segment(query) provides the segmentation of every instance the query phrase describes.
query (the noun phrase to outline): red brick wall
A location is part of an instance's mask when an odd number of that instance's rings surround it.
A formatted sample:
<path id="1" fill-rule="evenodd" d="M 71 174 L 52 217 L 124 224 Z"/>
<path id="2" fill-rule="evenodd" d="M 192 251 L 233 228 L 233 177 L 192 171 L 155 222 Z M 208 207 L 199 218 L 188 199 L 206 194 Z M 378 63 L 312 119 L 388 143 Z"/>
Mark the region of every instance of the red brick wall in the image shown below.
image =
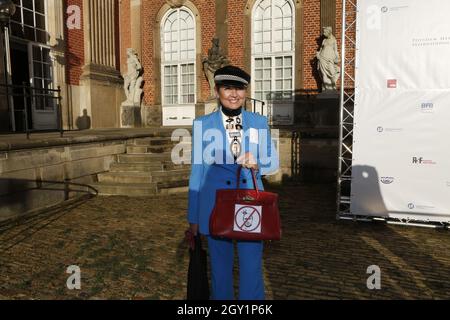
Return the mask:
<path id="1" fill-rule="evenodd" d="M 303 0 L 303 25 L 304 31 L 303 40 L 304 44 L 303 51 L 303 77 L 304 89 L 318 89 L 318 78 L 319 76 L 317 68 L 317 63 L 315 58 L 316 54 L 320 47 L 320 42 L 321 32 L 320 28 L 321 24 L 320 5 L 320 0 Z"/>
<path id="2" fill-rule="evenodd" d="M 82 16 L 81 17 L 81 29 L 75 29 L 69 30 L 65 27 L 66 49 L 66 69 L 67 83 L 74 85 L 79 85 L 80 77 L 82 73 L 82 68 L 84 65 L 84 43 L 83 20 L 83 0 L 66 0 L 66 8 L 71 5 L 76 5 L 80 7 Z M 65 22 L 68 18 L 67 10 L 63 10 L 65 11 Z"/>
<path id="3" fill-rule="evenodd" d="M 126 66 L 127 56 L 126 52 L 127 48 L 131 48 L 131 13 L 130 0 L 122 0 L 120 3 L 120 27 L 119 25 L 120 33 L 120 69 L 122 73 L 126 72 Z"/>
<path id="4" fill-rule="evenodd" d="M 144 100 L 146 105 L 154 105 L 160 98 L 155 96 L 155 92 L 159 90 L 161 84 L 155 80 L 160 72 L 160 65 L 155 65 L 155 46 L 154 39 L 160 37 L 159 28 L 161 21 L 156 21 L 158 14 L 162 7 L 166 4 L 166 0 L 155 0 L 151 1 L 143 1 L 141 14 L 142 32 L 142 55 L 141 59 L 145 71 L 144 76 L 145 83 L 144 90 Z M 215 0 L 191 0 L 199 12 L 201 23 L 201 56 L 205 58 L 211 45 L 211 40 L 215 34 Z M 200 99 L 205 99 L 209 94 L 209 89 L 206 77 L 202 76 L 201 89 L 202 93 Z M 157 29 L 157 35 L 153 34 Z"/>
<path id="5" fill-rule="evenodd" d="M 208 50 L 211 48 L 212 44 L 211 40 L 216 36 L 216 15 L 215 0 L 199 0 L 197 1 L 193 1 L 200 13 L 201 21 L 201 33 L 202 37 L 201 41 L 202 47 L 201 58 L 208 56 Z M 209 85 L 206 77 L 202 71 L 202 78 L 201 89 L 202 95 L 201 100 L 205 101 L 209 97 L 210 93 Z"/>
<path id="6" fill-rule="evenodd" d="M 228 20 L 228 57 L 233 65 L 243 68 L 247 69 L 245 65 L 244 50 L 244 13 L 246 1 L 238 0 L 228 0 L 228 12 L 227 16 Z M 247 40 L 251 42 L 250 38 Z M 249 72 L 251 70 L 246 70 Z"/>

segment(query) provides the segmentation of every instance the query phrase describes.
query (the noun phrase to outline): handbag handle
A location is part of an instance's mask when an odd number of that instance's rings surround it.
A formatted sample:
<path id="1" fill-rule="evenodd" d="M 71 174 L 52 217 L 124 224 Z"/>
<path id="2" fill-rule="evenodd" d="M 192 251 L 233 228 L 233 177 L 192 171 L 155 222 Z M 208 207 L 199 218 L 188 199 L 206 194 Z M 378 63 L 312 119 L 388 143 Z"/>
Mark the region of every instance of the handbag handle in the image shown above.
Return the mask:
<path id="1" fill-rule="evenodd" d="M 255 170 L 251 169 L 249 170 L 252 172 L 253 186 L 254 186 L 257 193 L 259 195 L 258 183 L 256 181 L 256 177 Z M 237 189 L 235 190 L 240 190 L 241 180 L 241 178 L 242 166 L 239 166 L 237 174 L 238 178 L 237 183 Z"/>

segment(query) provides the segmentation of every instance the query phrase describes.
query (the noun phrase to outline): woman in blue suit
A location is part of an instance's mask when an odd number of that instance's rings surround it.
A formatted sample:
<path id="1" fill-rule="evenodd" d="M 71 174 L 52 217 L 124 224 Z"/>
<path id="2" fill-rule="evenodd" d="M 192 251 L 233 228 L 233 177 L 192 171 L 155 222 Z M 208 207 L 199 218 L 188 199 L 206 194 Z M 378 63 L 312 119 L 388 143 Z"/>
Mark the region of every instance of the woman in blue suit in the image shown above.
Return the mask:
<path id="1" fill-rule="evenodd" d="M 228 66 L 218 70 L 215 74 L 216 92 L 219 102 L 220 109 L 216 112 L 194 120 L 192 144 L 192 171 L 190 177 L 188 219 L 191 233 L 195 235 L 199 233 L 207 237 L 211 264 L 212 300 L 234 300 L 233 277 L 234 248 L 232 240 L 214 238 L 209 235 L 209 220 L 215 203 L 216 191 L 220 189 L 232 189 L 237 187 L 237 171 L 240 166 L 245 167 L 242 171 L 240 185 L 240 189 L 254 189 L 251 169 L 256 171 L 257 182 L 259 190 L 264 190 L 261 177 L 278 170 L 279 164 L 278 156 L 270 134 L 267 118 L 244 110 L 246 99 L 246 91 L 251 79 L 249 75 L 241 69 L 233 66 Z M 265 293 L 262 268 L 263 246 L 263 241 L 237 241 L 240 275 L 239 300 L 265 300 Z"/>

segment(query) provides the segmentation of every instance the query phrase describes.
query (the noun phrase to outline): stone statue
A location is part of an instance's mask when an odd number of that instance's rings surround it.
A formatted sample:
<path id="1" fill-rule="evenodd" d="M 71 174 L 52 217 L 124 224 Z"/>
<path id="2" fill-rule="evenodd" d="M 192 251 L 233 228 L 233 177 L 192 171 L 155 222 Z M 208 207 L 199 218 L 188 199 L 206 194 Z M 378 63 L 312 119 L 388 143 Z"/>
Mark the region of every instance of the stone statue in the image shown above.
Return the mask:
<path id="1" fill-rule="evenodd" d="M 336 83 L 340 76 L 340 72 L 339 63 L 340 59 L 337 46 L 336 38 L 333 36 L 331 27 L 325 27 L 323 34 L 325 38 L 322 44 L 319 52 L 317 52 L 316 56 L 318 60 L 318 70 L 320 71 L 322 80 L 322 87 L 323 91 L 336 90 Z"/>
<path id="2" fill-rule="evenodd" d="M 127 66 L 128 68 L 127 73 L 124 77 L 124 88 L 127 100 L 124 103 L 128 105 L 140 106 L 141 102 L 142 92 L 143 94 L 142 86 L 143 80 L 142 73 L 143 75 L 143 70 L 142 66 L 134 49 L 130 48 L 127 51 Z"/>
<path id="3" fill-rule="evenodd" d="M 126 97 L 126 101 L 123 102 L 121 106 L 121 128 L 129 128 L 142 126 L 142 115 L 141 104 L 143 89 L 142 90 L 143 82 L 143 68 L 134 49 L 130 48 L 127 51 L 127 72 L 124 76 L 124 89 Z"/>
<path id="4" fill-rule="evenodd" d="M 230 62 L 225 56 L 221 54 L 219 43 L 219 38 L 212 38 L 212 45 L 211 49 L 209 49 L 208 53 L 208 57 L 203 59 L 203 67 L 204 71 L 209 83 L 210 89 L 210 98 L 214 98 L 215 94 L 214 90 L 215 86 L 214 75 L 217 70 L 221 68 L 230 64 Z"/>

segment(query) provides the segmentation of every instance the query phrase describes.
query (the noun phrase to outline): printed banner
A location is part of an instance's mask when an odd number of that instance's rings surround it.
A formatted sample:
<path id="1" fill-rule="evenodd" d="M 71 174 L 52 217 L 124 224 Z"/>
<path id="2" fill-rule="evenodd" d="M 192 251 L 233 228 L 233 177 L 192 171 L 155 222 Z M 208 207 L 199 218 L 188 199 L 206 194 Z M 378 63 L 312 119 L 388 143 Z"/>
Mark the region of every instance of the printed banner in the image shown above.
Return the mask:
<path id="1" fill-rule="evenodd" d="M 387 217 L 425 221 L 450 222 L 450 124 L 450 28 L 450 0 L 358 0 L 357 30 L 356 83 L 353 178 L 352 182 L 351 213 L 357 215 Z"/>

